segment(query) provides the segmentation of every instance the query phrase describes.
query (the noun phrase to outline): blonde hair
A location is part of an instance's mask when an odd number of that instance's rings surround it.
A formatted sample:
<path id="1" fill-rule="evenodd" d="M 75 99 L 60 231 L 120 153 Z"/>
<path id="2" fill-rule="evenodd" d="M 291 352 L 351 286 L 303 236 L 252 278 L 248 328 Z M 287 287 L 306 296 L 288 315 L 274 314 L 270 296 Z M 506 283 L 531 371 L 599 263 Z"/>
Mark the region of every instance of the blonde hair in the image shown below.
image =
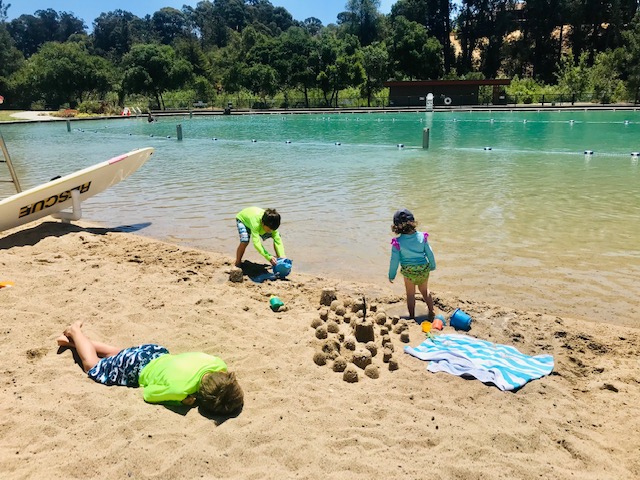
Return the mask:
<path id="1" fill-rule="evenodd" d="M 200 386 L 195 395 L 198 401 L 198 405 L 208 412 L 216 414 L 232 414 L 241 410 L 244 403 L 244 397 L 243 392 L 236 378 L 235 373 L 223 371 L 206 373 L 201 380 Z"/>

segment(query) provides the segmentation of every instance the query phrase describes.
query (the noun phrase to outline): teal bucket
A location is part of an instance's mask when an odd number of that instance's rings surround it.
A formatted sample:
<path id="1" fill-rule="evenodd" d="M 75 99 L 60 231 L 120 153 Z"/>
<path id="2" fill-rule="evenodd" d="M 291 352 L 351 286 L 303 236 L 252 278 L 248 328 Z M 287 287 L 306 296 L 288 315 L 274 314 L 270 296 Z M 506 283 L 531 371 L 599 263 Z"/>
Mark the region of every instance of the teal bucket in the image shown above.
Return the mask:
<path id="1" fill-rule="evenodd" d="M 457 330 L 462 330 L 466 331 L 470 330 L 471 326 L 471 316 L 466 313 L 458 308 L 453 313 L 450 318 L 450 325 Z"/>

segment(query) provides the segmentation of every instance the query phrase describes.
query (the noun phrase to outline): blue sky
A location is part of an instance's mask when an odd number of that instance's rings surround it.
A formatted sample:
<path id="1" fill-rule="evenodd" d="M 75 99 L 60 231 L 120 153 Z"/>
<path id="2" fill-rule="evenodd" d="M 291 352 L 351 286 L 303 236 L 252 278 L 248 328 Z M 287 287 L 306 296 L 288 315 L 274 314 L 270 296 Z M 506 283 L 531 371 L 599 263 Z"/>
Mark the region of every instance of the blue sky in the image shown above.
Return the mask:
<path id="1" fill-rule="evenodd" d="M 33 14 L 37 10 L 43 10 L 51 8 L 59 12 L 69 12 L 84 20 L 87 27 L 91 30 L 93 20 L 102 13 L 119 9 L 128 11 L 140 17 L 151 14 L 164 7 L 170 7 L 181 9 L 183 5 L 196 6 L 199 0 L 192 1 L 152 0 L 110 0 L 106 2 L 93 0 L 3 0 L 4 5 L 12 4 L 7 13 L 10 20 L 24 14 Z M 270 0 L 274 6 L 281 6 L 287 9 L 296 20 L 303 20 L 309 17 L 315 17 L 321 20 L 324 25 L 335 23 L 337 14 L 345 10 L 346 0 Z M 380 11 L 385 14 L 390 12 L 391 5 L 397 0 L 381 0 L 381 6 Z"/>

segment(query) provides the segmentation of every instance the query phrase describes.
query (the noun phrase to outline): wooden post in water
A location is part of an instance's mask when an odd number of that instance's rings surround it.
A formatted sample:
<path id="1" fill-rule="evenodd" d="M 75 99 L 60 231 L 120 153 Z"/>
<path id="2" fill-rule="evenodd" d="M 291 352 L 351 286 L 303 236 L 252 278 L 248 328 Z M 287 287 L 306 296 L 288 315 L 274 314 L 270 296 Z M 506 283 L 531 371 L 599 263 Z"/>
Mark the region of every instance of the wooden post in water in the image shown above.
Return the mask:
<path id="1" fill-rule="evenodd" d="M 0 148 L 2 151 L 11 176 L 13 182 L 17 192 L 18 193 L 22 192 L 22 190 L 18 179 L 12 164 L 4 139 L 0 133 Z"/>
<path id="2" fill-rule="evenodd" d="M 181 141 L 183 137 L 182 132 L 182 125 L 180 124 L 178 124 L 176 128 L 177 128 L 177 138 L 180 142 Z"/>
<path id="3" fill-rule="evenodd" d="M 429 147 L 429 139 L 430 129 L 428 128 L 424 128 L 423 131 L 423 149 L 428 149 Z"/>
<path id="4" fill-rule="evenodd" d="M 70 120 L 68 118 L 66 121 L 67 131 L 70 132 L 71 132 Z"/>

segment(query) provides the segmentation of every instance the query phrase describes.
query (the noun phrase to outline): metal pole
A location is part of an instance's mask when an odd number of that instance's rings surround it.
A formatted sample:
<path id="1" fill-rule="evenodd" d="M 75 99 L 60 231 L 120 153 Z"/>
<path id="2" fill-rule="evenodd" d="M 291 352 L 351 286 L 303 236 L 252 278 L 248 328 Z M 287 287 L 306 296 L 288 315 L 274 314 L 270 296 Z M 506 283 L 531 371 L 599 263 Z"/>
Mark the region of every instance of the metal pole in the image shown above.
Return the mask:
<path id="1" fill-rule="evenodd" d="M 180 142 L 181 141 L 183 137 L 182 134 L 182 125 L 180 124 L 178 124 L 176 128 L 177 128 L 177 138 Z"/>
<path id="2" fill-rule="evenodd" d="M 18 194 L 22 191 L 20 184 L 12 164 L 4 139 L 0 133 L 0 148 L 1 148 L 11 176 L 16 189 Z"/>
<path id="3" fill-rule="evenodd" d="M 429 141 L 430 129 L 428 128 L 424 128 L 423 131 L 423 149 L 428 149 L 429 147 Z"/>
<path id="4" fill-rule="evenodd" d="M 66 120 L 67 132 L 71 132 L 70 120 L 66 119 L 68 120 Z"/>

